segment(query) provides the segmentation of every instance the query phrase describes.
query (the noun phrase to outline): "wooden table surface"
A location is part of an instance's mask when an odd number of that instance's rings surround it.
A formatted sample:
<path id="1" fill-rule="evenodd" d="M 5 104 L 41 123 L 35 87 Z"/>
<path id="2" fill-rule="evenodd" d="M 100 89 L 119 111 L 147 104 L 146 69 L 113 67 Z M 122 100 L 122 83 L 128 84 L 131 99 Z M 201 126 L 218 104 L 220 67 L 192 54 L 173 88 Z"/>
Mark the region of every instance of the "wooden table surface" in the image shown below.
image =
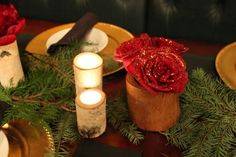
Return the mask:
<path id="1" fill-rule="evenodd" d="M 106 132 L 101 136 L 95 139 L 96 141 L 116 147 L 129 149 L 133 150 L 142 151 L 144 157 L 177 157 L 181 156 L 181 151 L 177 148 L 168 144 L 166 138 L 158 133 L 154 132 L 147 132 L 149 131 L 144 132 L 145 136 L 145 140 L 139 145 L 133 145 L 124 137 L 117 131 L 108 126 Z M 205 42 L 201 42 L 182 40 L 177 40 L 181 43 L 190 48 L 189 53 L 197 54 L 205 56 L 210 55 L 215 56 L 224 45 L 222 44 L 212 44 Z M 120 90 L 125 87 L 125 77 L 126 73 L 124 70 L 115 75 L 117 76 L 107 79 L 104 83 L 103 88 L 106 94 L 107 94 L 107 98 L 114 96 L 117 92 L 117 90 Z M 27 19 L 26 26 L 23 33 L 29 34 L 34 36 L 52 27 L 60 25 L 59 23 L 47 22 L 47 21 Z M 72 147 L 72 150 L 76 147 Z"/>

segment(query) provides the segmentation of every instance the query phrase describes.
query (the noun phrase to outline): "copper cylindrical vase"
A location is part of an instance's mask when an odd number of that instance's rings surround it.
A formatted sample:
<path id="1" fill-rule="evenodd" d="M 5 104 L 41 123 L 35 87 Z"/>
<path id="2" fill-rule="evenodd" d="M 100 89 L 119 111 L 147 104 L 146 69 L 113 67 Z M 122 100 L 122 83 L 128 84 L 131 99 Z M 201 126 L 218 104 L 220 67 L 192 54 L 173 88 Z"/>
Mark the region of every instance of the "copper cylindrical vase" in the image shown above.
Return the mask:
<path id="1" fill-rule="evenodd" d="M 148 91 L 138 84 L 134 78 L 131 75 L 127 74 L 126 79 L 126 85 L 128 104 L 129 109 L 133 122 L 141 129 L 149 131 L 164 131 L 170 128 L 174 125 L 175 125 L 179 118 L 180 114 L 179 97 L 177 93 L 165 93 L 161 92 L 157 94 L 152 93 Z"/>

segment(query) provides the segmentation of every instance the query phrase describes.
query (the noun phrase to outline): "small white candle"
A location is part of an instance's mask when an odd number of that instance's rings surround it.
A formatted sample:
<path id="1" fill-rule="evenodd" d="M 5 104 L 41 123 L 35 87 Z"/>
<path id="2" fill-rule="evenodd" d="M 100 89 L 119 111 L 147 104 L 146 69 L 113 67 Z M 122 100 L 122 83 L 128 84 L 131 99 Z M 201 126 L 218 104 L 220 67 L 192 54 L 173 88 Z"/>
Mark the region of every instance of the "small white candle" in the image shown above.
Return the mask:
<path id="1" fill-rule="evenodd" d="M 8 87 L 13 86 L 13 87 L 17 86 L 18 82 L 22 79 L 24 79 L 24 75 L 22 67 L 17 44 L 15 40 L 13 43 L 7 45 L 1 46 L 0 47 L 0 82 L 3 87 Z"/>
<path id="2" fill-rule="evenodd" d="M 73 63 L 74 67 L 74 72 L 76 91 L 76 95 L 78 95 L 78 93 L 85 89 L 92 88 L 97 88 L 102 89 L 102 69 L 103 61 L 101 57 L 97 54 L 89 52 L 85 52 L 78 54 L 74 59 Z"/>
<path id="3" fill-rule="evenodd" d="M 76 110 L 78 129 L 79 131 L 82 136 L 88 138 L 94 138 L 99 136 L 104 133 L 104 132 L 106 128 L 106 100 L 105 93 L 102 91 L 98 89 L 87 89 L 89 90 L 85 90 L 77 95 L 75 102 L 76 106 Z"/>

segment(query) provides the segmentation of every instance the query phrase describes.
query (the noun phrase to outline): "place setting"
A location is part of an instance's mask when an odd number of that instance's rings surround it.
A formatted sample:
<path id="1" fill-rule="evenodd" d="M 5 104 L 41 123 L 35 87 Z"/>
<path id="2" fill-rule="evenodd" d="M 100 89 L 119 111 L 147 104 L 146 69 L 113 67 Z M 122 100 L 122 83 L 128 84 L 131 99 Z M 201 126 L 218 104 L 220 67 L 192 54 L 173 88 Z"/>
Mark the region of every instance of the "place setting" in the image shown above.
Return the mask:
<path id="1" fill-rule="evenodd" d="M 27 53 L 28 52 L 34 54 L 47 55 L 51 54 L 55 51 L 55 47 L 62 47 L 71 43 L 69 38 L 75 38 L 79 41 L 82 40 L 83 42 L 80 48 L 79 52 L 89 52 L 98 53 L 104 60 L 104 66 L 103 75 L 106 76 L 116 72 L 124 68 L 123 67 L 122 64 L 117 63 L 113 61 L 115 50 L 121 43 L 128 40 L 133 38 L 132 34 L 126 30 L 120 27 L 110 24 L 102 22 L 98 22 L 95 18 L 88 13 L 82 17 L 77 23 L 72 23 L 60 25 L 52 28 L 41 33 L 32 39 L 27 45 L 25 49 Z M 85 22 L 89 23 L 90 27 L 84 29 L 84 24 Z M 77 29 L 70 30 L 74 27 Z M 63 41 L 59 41 L 64 37 Z M 56 46 L 54 44 L 60 42 Z M 87 32 L 90 28 L 91 30 Z M 86 31 L 87 33 L 85 36 Z"/>

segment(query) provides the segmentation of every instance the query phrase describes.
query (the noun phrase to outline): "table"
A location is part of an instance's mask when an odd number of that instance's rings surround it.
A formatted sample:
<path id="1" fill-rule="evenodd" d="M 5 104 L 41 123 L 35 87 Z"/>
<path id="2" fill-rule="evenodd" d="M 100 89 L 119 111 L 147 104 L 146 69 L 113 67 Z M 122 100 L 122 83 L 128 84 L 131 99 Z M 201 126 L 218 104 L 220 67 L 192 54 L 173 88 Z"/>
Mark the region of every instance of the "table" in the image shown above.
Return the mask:
<path id="1" fill-rule="evenodd" d="M 124 137 L 117 131 L 113 130 L 109 125 L 106 132 L 101 136 L 93 140 L 110 145 L 115 147 L 124 148 L 137 151 L 142 151 L 144 157 L 159 157 L 164 156 L 173 157 L 177 157 L 181 156 L 181 150 L 180 150 L 174 146 L 171 146 L 167 141 L 165 137 L 158 133 L 152 132 L 144 132 L 145 136 L 145 139 L 142 144 L 138 145 L 133 145 Z M 185 40 L 177 40 L 181 43 L 190 48 L 188 54 L 200 55 L 200 57 L 208 57 L 210 56 L 214 58 L 221 48 L 225 46 L 224 44 L 217 44 L 204 42 L 200 42 Z M 104 85 L 103 87 L 106 94 L 108 98 L 114 96 L 117 91 L 125 87 L 125 78 L 126 72 L 123 70 L 110 77 L 106 77 L 104 81 Z M 32 36 L 36 35 L 43 31 L 52 27 L 60 25 L 59 23 L 56 23 L 39 20 L 27 19 L 26 26 L 22 34 L 26 34 Z M 76 149 L 76 143 L 71 148 L 72 152 Z"/>

